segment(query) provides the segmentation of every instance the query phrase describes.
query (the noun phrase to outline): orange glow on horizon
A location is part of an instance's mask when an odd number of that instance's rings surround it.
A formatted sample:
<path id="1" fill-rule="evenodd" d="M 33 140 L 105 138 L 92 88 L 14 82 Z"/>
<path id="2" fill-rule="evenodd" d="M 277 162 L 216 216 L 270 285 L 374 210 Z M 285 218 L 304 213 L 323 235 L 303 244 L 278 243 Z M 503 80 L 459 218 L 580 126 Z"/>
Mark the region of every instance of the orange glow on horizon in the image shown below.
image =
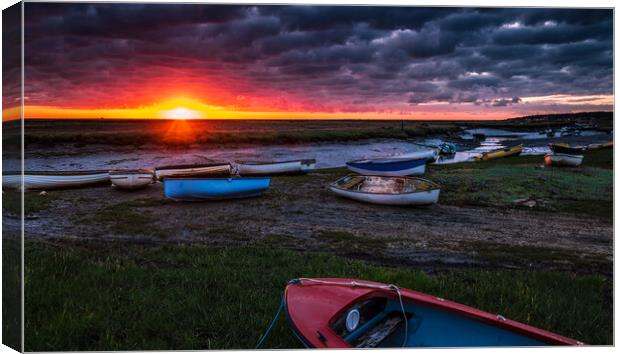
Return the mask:
<path id="1" fill-rule="evenodd" d="M 325 111 L 281 110 L 212 105 L 188 96 L 176 96 L 160 102 L 145 106 L 116 108 L 81 108 L 29 105 L 24 105 L 24 116 L 28 119 L 177 119 L 256 119 L 264 120 L 271 119 L 352 119 L 362 120 L 379 119 L 404 120 L 498 120 L 527 115 L 547 113 L 544 106 L 548 103 L 555 105 L 561 104 L 566 107 L 565 111 L 572 111 L 571 107 L 576 105 L 591 106 L 593 110 L 602 110 L 596 105 L 613 104 L 613 95 L 586 96 L 557 95 L 553 96 L 533 97 L 522 97 L 523 103 L 499 109 L 495 109 L 467 104 L 432 103 L 417 105 L 414 111 L 411 106 L 402 106 L 403 111 L 394 110 L 377 112 L 371 111 L 356 112 L 346 111 Z M 3 121 L 19 119 L 21 111 L 21 106 L 3 109 Z"/>

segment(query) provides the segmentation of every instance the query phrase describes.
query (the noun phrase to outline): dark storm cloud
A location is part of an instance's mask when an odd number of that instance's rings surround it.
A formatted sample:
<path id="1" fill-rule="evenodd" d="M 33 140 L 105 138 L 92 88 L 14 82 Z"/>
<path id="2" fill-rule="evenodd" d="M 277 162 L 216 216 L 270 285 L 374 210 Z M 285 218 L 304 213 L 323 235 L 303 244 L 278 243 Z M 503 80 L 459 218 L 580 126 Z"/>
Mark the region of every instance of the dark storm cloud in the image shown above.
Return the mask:
<path id="1" fill-rule="evenodd" d="M 61 104 L 87 84 L 97 85 L 98 89 L 85 90 L 95 98 L 105 101 L 106 94 L 125 98 L 138 93 L 126 84 L 151 85 L 163 77 L 197 85 L 205 78 L 222 90 L 234 91 L 243 96 L 260 97 L 264 92 L 291 95 L 310 105 L 325 107 L 332 102 L 349 103 L 353 106 L 398 103 L 415 105 L 428 102 L 475 103 L 496 107 L 521 104 L 521 97 L 561 94 L 611 94 L 613 69 L 612 10 L 564 9 L 501 9 L 341 6 L 255 6 L 27 3 L 25 36 L 27 92 L 34 104 Z"/>
<path id="2" fill-rule="evenodd" d="M 3 21 L 2 28 L 2 86 L 3 92 L 2 103 L 4 108 L 14 107 L 21 104 L 21 22 L 20 24 L 21 16 L 20 4 L 18 3 L 2 11 L 2 17 Z"/>

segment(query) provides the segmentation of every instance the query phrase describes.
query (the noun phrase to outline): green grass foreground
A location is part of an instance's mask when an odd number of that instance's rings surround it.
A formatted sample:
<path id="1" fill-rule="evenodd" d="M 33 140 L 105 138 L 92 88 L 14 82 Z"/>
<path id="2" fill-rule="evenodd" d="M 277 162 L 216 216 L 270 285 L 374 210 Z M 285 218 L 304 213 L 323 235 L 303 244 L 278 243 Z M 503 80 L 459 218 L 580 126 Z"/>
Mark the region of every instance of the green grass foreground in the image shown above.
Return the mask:
<path id="1" fill-rule="evenodd" d="M 613 328 L 611 302 L 612 282 L 610 278 L 594 275 L 578 275 L 571 273 L 467 269 L 442 272 L 432 276 L 406 268 L 394 269 L 327 255 L 299 253 L 290 251 L 247 248 L 212 248 L 201 246 L 150 246 L 127 244 L 26 241 L 26 312 L 25 317 L 26 351 L 77 350 L 222 349 L 253 348 L 277 309 L 286 281 L 298 277 L 349 277 L 390 283 L 443 297 L 592 344 L 612 344 Z M 301 346 L 291 333 L 286 320 L 282 317 L 265 346 L 269 348 L 296 348 Z"/>

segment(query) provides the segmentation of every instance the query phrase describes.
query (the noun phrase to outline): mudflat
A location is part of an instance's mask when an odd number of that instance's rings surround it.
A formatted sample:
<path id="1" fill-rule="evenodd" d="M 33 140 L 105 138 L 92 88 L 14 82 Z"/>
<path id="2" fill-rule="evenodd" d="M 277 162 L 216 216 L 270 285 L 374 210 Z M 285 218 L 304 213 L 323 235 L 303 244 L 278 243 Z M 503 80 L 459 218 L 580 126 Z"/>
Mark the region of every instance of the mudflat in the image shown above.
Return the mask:
<path id="1" fill-rule="evenodd" d="M 127 193 L 107 186 L 50 192 L 43 196 L 34 191 L 26 193 L 26 238 L 53 239 L 113 240 L 143 243 L 196 243 L 213 245 L 250 246 L 330 253 L 369 260 L 382 264 L 449 266 L 468 264 L 495 267 L 561 269 L 611 274 L 613 228 L 612 223 L 613 189 L 612 150 L 601 150 L 586 154 L 584 166 L 575 169 L 541 167 L 542 156 L 525 156 L 480 163 L 465 163 L 440 166 L 430 165 L 426 177 L 442 184 L 439 204 L 423 208 L 393 207 L 361 203 L 337 197 L 327 190 L 327 185 L 348 172 L 344 169 L 318 170 L 307 175 L 274 177 L 269 191 L 259 198 L 202 202 L 176 202 L 165 198 L 161 182 L 142 190 Z"/>

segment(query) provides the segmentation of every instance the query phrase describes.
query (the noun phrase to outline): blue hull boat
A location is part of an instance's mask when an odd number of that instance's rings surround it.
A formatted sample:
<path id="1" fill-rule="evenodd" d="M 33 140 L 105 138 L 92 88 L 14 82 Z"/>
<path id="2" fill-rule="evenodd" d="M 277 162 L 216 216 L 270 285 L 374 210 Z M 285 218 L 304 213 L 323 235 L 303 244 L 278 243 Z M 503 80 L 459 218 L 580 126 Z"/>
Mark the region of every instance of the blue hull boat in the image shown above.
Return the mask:
<path id="1" fill-rule="evenodd" d="M 270 177 L 258 177 L 256 178 L 170 178 L 164 180 L 164 193 L 167 198 L 184 201 L 197 201 L 227 199 L 254 197 L 269 189 Z"/>
<path id="2" fill-rule="evenodd" d="M 417 175 L 424 174 L 426 165 L 426 159 L 396 158 L 383 158 L 381 159 L 374 159 L 358 160 L 347 162 L 348 169 L 354 172 L 364 175 L 402 176 Z"/>

